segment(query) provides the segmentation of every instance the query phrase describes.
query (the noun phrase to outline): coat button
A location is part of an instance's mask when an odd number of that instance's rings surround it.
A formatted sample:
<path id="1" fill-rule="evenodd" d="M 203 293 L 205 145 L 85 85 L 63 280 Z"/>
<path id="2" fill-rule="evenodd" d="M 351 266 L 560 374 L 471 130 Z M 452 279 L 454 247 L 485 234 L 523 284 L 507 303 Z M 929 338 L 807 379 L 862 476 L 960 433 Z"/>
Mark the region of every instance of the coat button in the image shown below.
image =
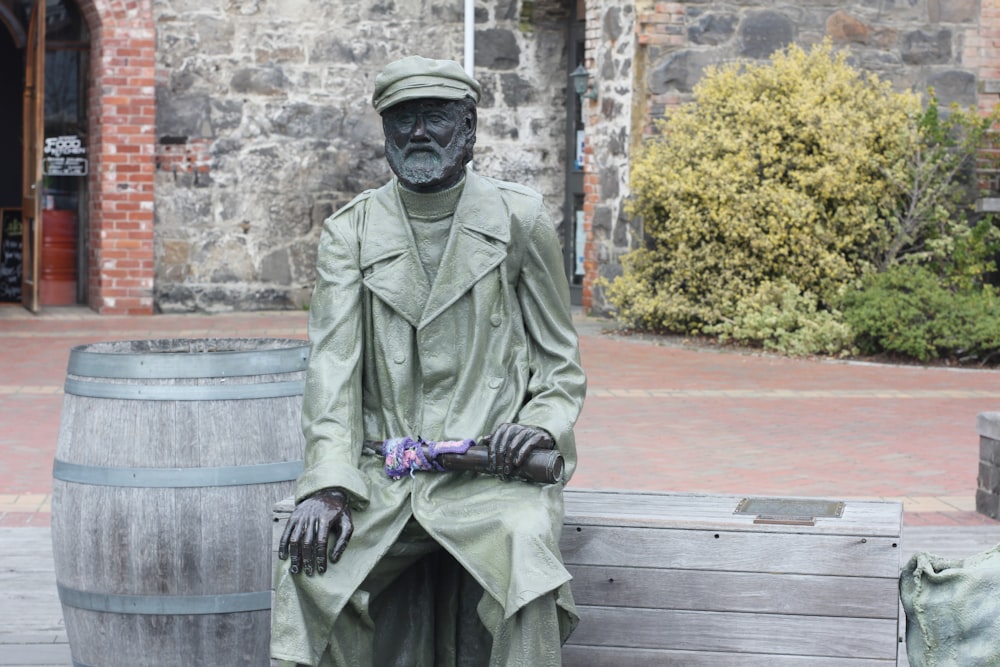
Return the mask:
<path id="1" fill-rule="evenodd" d="M 491 377 L 487 385 L 492 389 L 496 389 L 500 388 L 503 383 L 503 379 L 498 377 Z"/>
<path id="2" fill-rule="evenodd" d="M 406 360 L 406 359 L 405 355 L 401 353 L 398 353 L 393 357 L 393 361 L 397 364 L 403 364 Z"/>
<path id="3" fill-rule="evenodd" d="M 495 327 L 499 327 L 502 322 L 502 317 L 498 314 L 494 313 L 490 319 L 490 323 Z"/>

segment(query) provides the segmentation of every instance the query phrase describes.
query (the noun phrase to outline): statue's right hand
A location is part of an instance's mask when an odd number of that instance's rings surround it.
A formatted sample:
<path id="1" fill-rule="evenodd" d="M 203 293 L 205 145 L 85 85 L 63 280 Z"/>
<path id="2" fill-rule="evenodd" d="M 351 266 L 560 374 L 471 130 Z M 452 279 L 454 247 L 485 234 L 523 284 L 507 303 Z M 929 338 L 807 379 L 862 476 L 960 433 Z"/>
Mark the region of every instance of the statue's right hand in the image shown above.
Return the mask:
<path id="1" fill-rule="evenodd" d="M 297 574 L 303 570 L 308 577 L 315 573 L 322 574 L 326 571 L 329 536 L 333 533 L 336 538 L 330 558 L 330 563 L 336 563 L 344 552 L 353 532 L 353 524 L 346 492 L 336 488 L 319 490 L 300 502 L 291 514 L 279 543 L 278 556 L 281 561 L 290 558 L 290 573 Z"/>

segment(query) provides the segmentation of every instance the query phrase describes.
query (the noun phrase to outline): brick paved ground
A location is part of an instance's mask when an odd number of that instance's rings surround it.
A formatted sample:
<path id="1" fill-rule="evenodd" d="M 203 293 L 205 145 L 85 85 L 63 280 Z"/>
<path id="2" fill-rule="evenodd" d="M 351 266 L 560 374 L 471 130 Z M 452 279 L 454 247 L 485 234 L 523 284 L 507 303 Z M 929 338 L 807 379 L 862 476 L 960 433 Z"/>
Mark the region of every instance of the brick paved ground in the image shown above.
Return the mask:
<path id="1" fill-rule="evenodd" d="M 794 359 L 690 347 L 671 341 L 607 335 L 601 322 L 579 316 L 583 361 L 589 377 L 589 396 L 577 430 L 581 464 L 573 486 L 714 493 L 894 498 L 905 502 L 907 525 L 1000 525 L 974 512 L 978 458 L 977 413 L 1000 410 L 1000 372 L 892 366 Z M 305 312 L 210 315 L 160 315 L 149 317 L 99 317 L 84 308 L 47 309 L 43 316 L 33 316 L 17 306 L 0 307 L 0 526 L 48 526 L 51 465 L 55 451 L 66 364 L 71 346 L 103 340 L 234 336 L 305 337 Z"/>

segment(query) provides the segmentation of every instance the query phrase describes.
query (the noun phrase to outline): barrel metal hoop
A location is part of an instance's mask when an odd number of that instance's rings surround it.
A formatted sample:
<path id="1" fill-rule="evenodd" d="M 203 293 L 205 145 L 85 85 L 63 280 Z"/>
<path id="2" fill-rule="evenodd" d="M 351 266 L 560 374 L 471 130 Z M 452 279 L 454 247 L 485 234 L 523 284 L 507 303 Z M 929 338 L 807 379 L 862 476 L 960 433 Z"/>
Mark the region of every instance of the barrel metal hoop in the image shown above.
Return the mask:
<path id="1" fill-rule="evenodd" d="M 271 382 L 251 384 L 170 385 L 127 384 L 98 382 L 67 377 L 64 387 L 64 393 L 77 396 L 108 399 L 163 401 L 193 401 L 238 400 L 275 398 L 303 395 L 305 380 L 281 382 Z"/>
<path id="2" fill-rule="evenodd" d="M 209 595 L 133 595 L 100 593 L 77 590 L 56 582 L 60 601 L 67 606 L 79 609 L 106 613 L 148 615 L 182 615 L 225 614 L 269 610 L 271 606 L 271 591 L 262 591 Z"/>
<path id="3" fill-rule="evenodd" d="M 309 353 L 307 341 L 302 341 L 302 345 L 296 347 L 258 350 L 184 353 L 159 352 L 139 353 L 109 353 L 88 351 L 85 346 L 78 346 L 71 350 L 68 366 L 68 374 L 92 377 L 149 379 L 156 378 L 190 378 L 262 375 L 305 371 Z"/>
<path id="4" fill-rule="evenodd" d="M 303 472 L 304 464 L 302 460 L 238 466 L 174 468 L 133 468 L 93 466 L 77 464 L 55 459 L 53 465 L 53 478 L 65 482 L 100 486 L 144 488 L 185 488 L 238 486 L 293 481 Z"/>

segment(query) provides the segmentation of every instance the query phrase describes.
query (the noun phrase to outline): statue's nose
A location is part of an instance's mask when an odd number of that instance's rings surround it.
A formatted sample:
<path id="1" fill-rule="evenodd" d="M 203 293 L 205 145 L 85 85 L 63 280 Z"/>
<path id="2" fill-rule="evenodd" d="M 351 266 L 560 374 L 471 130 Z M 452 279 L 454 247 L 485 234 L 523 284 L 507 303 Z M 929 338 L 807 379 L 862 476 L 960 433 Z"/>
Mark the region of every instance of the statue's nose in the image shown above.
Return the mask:
<path id="1" fill-rule="evenodd" d="M 421 139 L 425 140 L 429 138 L 426 131 L 426 126 L 422 115 L 417 115 L 411 133 L 411 139 Z"/>

